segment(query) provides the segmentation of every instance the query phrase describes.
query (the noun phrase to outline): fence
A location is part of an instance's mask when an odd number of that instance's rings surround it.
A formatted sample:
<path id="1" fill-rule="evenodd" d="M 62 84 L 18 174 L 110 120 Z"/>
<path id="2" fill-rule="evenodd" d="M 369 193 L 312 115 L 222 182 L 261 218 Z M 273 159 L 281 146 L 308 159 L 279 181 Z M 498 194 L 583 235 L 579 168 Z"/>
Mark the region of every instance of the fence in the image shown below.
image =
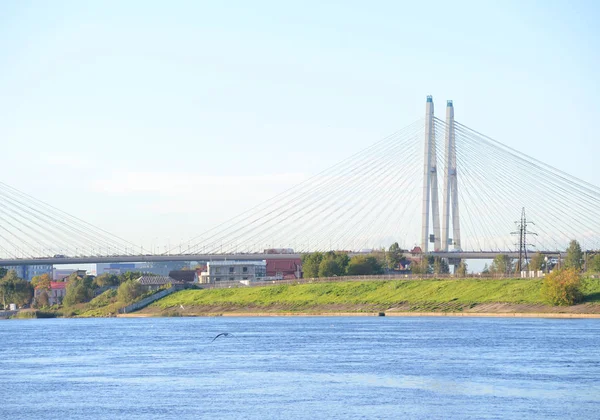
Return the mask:
<path id="1" fill-rule="evenodd" d="M 199 286 L 204 289 L 238 288 L 251 287 L 258 287 L 282 285 L 289 285 L 336 282 L 354 282 L 396 280 L 415 280 L 464 278 L 483 279 L 490 279 L 513 278 L 518 276 L 509 276 L 498 274 L 488 274 L 484 275 L 470 274 L 458 277 L 452 274 L 389 274 L 387 275 L 341 276 L 312 278 L 288 279 L 265 281 L 254 281 L 247 284 L 240 283 L 239 281 L 223 281 L 212 283 L 200 284 Z"/>
<path id="2" fill-rule="evenodd" d="M 160 291 L 149 296 L 139 301 L 118 310 L 120 314 L 124 314 L 136 311 L 143 308 L 151 303 L 164 297 L 170 294 L 183 289 L 183 287 L 177 286 L 173 286 L 169 288 L 161 291 Z"/>
<path id="3" fill-rule="evenodd" d="M 8 310 L 5 311 L 0 311 L 0 319 L 9 318 L 12 316 L 17 314 L 19 312 L 15 310 L 14 311 Z"/>

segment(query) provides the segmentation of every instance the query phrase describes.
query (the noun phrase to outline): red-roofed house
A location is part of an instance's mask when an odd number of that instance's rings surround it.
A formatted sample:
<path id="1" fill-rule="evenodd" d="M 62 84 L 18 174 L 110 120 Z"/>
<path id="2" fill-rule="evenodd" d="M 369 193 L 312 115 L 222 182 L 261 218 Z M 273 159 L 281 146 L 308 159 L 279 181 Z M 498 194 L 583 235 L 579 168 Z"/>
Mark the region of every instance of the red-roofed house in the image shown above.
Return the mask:
<path id="1" fill-rule="evenodd" d="M 66 282 L 60 282 L 50 281 L 50 289 L 47 290 L 39 287 L 36 287 L 34 295 L 36 298 L 45 291 L 47 292 L 49 304 L 51 306 L 56 304 L 60 304 L 64 298 L 66 294 Z"/>
<path id="2" fill-rule="evenodd" d="M 292 258 L 288 259 L 266 259 L 266 273 L 267 277 L 275 277 L 279 279 L 288 279 L 301 278 L 302 274 L 301 267 L 301 259 L 297 258 Z"/>

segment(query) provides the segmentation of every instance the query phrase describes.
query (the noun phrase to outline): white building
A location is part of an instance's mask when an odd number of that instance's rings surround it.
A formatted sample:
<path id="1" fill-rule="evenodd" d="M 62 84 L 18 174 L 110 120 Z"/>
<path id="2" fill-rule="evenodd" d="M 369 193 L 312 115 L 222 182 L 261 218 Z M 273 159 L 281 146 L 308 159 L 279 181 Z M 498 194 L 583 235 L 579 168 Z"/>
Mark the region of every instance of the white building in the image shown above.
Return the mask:
<path id="1" fill-rule="evenodd" d="M 207 263 L 207 269 L 201 273 L 200 283 L 211 283 L 223 281 L 229 281 L 250 282 L 258 280 L 266 276 L 266 261 L 213 261 Z"/>

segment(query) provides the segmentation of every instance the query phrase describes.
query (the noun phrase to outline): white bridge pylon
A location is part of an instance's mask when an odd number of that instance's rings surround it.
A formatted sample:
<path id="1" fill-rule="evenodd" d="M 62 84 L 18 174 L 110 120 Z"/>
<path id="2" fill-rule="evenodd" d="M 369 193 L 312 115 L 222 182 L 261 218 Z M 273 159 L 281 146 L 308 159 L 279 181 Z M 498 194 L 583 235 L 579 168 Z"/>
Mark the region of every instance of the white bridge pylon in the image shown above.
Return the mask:
<path id="1" fill-rule="evenodd" d="M 460 250 L 460 231 L 457 169 L 454 122 L 454 109 L 452 101 L 447 101 L 446 113 L 444 171 L 442 223 L 440 236 L 439 195 L 438 190 L 436 144 L 434 117 L 434 106 L 432 96 L 427 96 L 426 108 L 424 154 L 422 212 L 422 227 L 421 244 L 422 252 L 426 253 L 430 251 L 429 244 L 434 243 L 433 252 L 449 251 L 449 245 L 453 245 L 453 249 Z M 453 238 L 449 238 L 450 226 L 452 221 Z M 429 231 L 431 222 L 433 233 Z"/>

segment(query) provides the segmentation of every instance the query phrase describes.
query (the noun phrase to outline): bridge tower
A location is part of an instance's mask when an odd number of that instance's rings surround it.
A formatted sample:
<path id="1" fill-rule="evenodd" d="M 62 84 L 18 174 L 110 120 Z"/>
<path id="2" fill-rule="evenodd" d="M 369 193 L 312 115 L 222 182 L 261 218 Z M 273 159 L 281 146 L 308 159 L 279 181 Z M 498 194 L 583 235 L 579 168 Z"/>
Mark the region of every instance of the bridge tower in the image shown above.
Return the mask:
<path id="1" fill-rule="evenodd" d="M 455 249 L 461 249 L 459 215 L 457 172 L 454 117 L 453 101 L 447 101 L 446 116 L 445 151 L 445 162 L 444 181 L 442 226 L 441 251 L 449 251 L 449 245 L 453 245 Z M 450 214 L 452 217 L 452 223 L 453 237 L 449 238 L 450 224 Z"/>
<path id="2" fill-rule="evenodd" d="M 435 138 L 434 111 L 434 106 L 432 96 L 427 96 L 426 108 L 425 131 L 424 160 L 423 185 L 422 220 L 422 228 L 421 247 L 423 253 L 428 253 L 428 242 L 433 242 L 435 251 L 440 250 L 439 202 L 437 176 L 437 164 Z M 433 235 L 429 234 L 430 210 L 433 229 Z"/>

